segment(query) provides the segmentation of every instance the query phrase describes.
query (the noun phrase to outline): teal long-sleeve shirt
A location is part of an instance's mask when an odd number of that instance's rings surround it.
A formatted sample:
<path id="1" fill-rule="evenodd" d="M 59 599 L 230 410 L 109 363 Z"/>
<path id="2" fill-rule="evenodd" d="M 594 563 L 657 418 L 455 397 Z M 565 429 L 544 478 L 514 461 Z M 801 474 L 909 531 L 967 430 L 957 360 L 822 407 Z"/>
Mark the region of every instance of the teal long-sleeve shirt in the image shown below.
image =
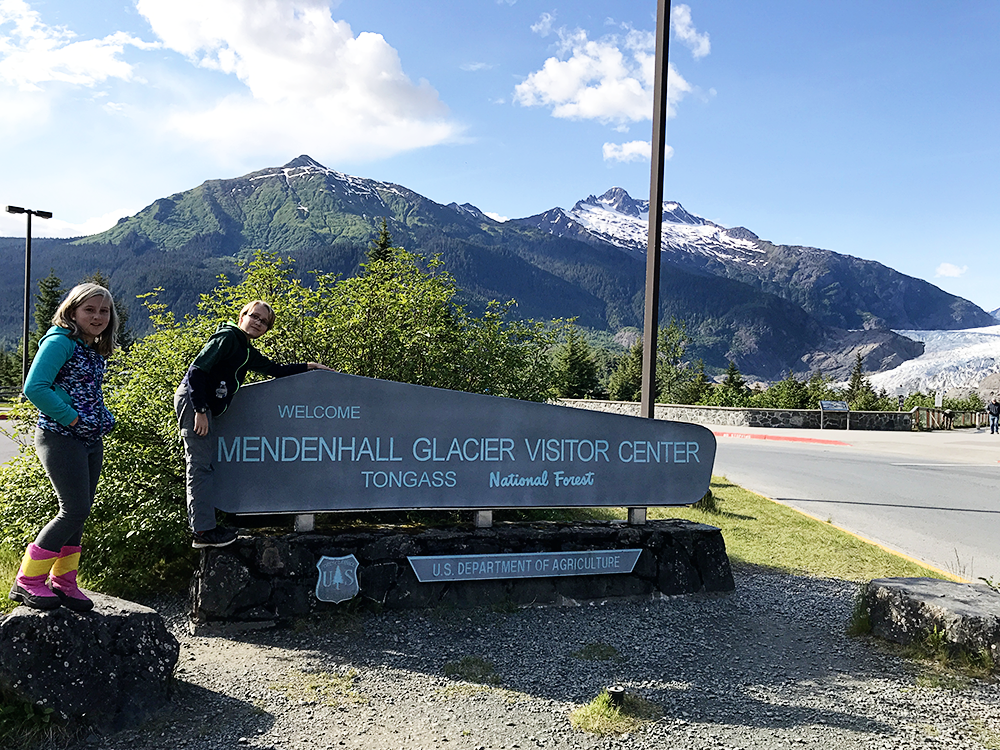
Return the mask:
<path id="1" fill-rule="evenodd" d="M 69 329 L 53 326 L 42 339 L 38 351 L 33 360 L 23 390 L 25 397 L 44 414 L 63 426 L 67 426 L 80 416 L 73 406 L 71 397 L 63 388 L 55 384 L 56 376 L 73 355 L 77 342 L 71 337 Z"/>

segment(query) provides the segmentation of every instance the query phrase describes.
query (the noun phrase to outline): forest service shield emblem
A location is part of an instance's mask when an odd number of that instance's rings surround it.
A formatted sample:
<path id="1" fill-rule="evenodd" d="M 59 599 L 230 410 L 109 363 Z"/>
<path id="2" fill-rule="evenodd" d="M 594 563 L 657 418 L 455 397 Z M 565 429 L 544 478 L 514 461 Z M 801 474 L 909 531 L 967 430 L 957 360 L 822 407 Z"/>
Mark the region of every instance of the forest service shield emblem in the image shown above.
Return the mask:
<path id="1" fill-rule="evenodd" d="M 357 595 L 359 591 L 357 572 L 359 564 L 356 557 L 352 554 L 342 557 L 336 557 L 322 556 L 316 565 L 319 572 L 315 595 L 321 601 L 339 603 L 350 599 Z"/>

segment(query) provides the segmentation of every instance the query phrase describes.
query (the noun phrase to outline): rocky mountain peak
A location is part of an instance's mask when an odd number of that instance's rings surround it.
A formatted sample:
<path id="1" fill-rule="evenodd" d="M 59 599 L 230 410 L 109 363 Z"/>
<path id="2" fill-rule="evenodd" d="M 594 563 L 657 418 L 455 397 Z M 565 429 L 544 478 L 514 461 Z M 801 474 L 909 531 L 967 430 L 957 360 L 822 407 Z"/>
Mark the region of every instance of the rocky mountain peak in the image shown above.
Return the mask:
<path id="1" fill-rule="evenodd" d="M 325 171 L 327 168 L 308 155 L 300 155 L 283 166 L 283 169 L 290 169 L 308 167 L 314 167 Z"/>

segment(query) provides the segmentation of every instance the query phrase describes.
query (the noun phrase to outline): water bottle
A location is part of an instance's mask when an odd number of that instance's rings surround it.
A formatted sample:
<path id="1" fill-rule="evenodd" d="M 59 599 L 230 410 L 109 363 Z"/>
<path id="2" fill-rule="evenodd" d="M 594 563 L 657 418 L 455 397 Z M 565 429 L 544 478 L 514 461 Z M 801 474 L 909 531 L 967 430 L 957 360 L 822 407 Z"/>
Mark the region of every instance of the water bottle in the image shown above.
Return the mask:
<path id="1" fill-rule="evenodd" d="M 215 391 L 215 395 L 217 399 L 221 400 L 226 398 L 228 391 L 225 381 L 221 381 Z"/>

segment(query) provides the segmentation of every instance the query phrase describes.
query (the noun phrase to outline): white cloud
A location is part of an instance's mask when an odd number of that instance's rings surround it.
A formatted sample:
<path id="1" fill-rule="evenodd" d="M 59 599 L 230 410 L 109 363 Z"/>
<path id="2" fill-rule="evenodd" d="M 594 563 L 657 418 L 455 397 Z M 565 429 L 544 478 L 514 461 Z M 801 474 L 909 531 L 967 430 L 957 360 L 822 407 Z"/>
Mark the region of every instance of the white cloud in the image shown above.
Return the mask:
<path id="1" fill-rule="evenodd" d="M 379 34 L 364 32 L 355 37 L 348 23 L 332 19 L 328 0 L 137 0 L 136 6 L 165 45 L 200 66 L 235 76 L 244 88 L 220 100 L 208 109 L 177 112 L 167 119 L 166 128 L 185 139 L 210 146 L 216 154 L 242 154 L 273 149 L 276 143 L 289 144 L 283 150 L 323 153 L 324 158 L 361 158 L 382 156 L 454 140 L 461 131 L 428 81 L 412 82 L 403 71 L 398 54 Z"/>
<path id="2" fill-rule="evenodd" d="M 937 267 L 935 273 L 935 277 L 944 277 L 955 278 L 963 276 L 968 271 L 968 266 L 959 267 L 950 263 L 944 262 Z"/>
<path id="3" fill-rule="evenodd" d="M 610 143 L 603 144 L 603 157 L 605 161 L 629 162 L 643 160 L 649 160 L 651 156 L 651 143 L 647 141 L 632 141 L 620 144 Z M 670 159 L 673 154 L 673 148 L 665 145 L 664 159 Z"/>
<path id="4" fill-rule="evenodd" d="M 553 13 L 543 12 L 537 22 L 530 27 L 531 31 L 544 37 L 551 33 L 553 23 L 555 19 L 555 15 Z"/>
<path id="5" fill-rule="evenodd" d="M 652 94 L 655 59 L 655 41 L 652 33 L 630 30 L 623 39 L 610 35 L 594 42 L 583 30 L 568 31 L 560 29 L 559 56 L 547 59 L 541 68 L 515 87 L 515 101 L 524 106 L 548 106 L 555 117 L 571 119 L 593 119 L 608 124 L 618 125 L 652 119 Z M 668 68 L 668 116 L 675 115 L 675 104 L 693 89 L 671 64 Z"/>
<path id="6" fill-rule="evenodd" d="M 683 4 L 674 7 L 671 13 L 671 27 L 676 37 L 691 50 L 693 56 L 698 59 L 710 54 L 710 41 L 708 33 L 698 33 L 692 22 L 691 15 L 691 10 L 689 6 Z"/>
<path id="7" fill-rule="evenodd" d="M 141 210 L 141 206 L 128 209 L 117 209 L 77 224 L 61 220 L 57 217 L 46 220 L 34 218 L 32 222 L 32 238 L 62 238 L 86 236 L 106 230 L 114 226 L 120 218 L 133 215 Z M 0 215 L 0 237 L 23 237 L 26 232 L 26 221 L 23 215 L 9 215 L 5 213 Z"/>
<path id="8" fill-rule="evenodd" d="M 484 211 L 483 213 L 490 218 L 500 223 L 508 222 L 510 218 L 497 213 L 488 211 Z"/>
<path id="9" fill-rule="evenodd" d="M 132 66 L 121 58 L 126 45 L 146 49 L 156 46 L 144 42 L 124 32 L 117 32 L 104 38 L 75 41 L 75 34 L 64 28 L 51 27 L 42 22 L 38 13 L 31 10 L 24 0 L 0 0 L 0 27 L 12 26 L 13 30 L 0 37 L 0 83 L 16 87 L 21 91 L 39 91 L 42 84 L 53 82 L 90 87 L 112 78 L 130 80 L 133 75 Z"/>
<path id="10" fill-rule="evenodd" d="M 494 66 L 490 64 L 479 62 L 474 63 L 467 63 L 460 65 L 460 69 L 467 72 L 475 72 L 492 69 Z"/>

